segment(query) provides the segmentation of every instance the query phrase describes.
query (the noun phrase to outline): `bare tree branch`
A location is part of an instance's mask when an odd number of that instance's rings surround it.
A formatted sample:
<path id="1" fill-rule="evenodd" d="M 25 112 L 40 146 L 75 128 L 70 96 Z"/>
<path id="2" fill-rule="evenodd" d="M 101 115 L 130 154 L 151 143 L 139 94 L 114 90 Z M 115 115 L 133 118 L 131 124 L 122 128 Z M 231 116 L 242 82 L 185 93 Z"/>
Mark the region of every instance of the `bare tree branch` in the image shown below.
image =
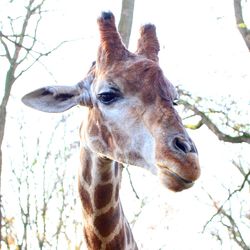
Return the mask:
<path id="1" fill-rule="evenodd" d="M 200 122 L 196 127 L 196 128 L 200 128 L 202 124 L 205 124 L 218 138 L 218 139 L 226 142 L 237 143 L 241 143 L 243 142 L 250 143 L 250 134 L 246 133 L 242 133 L 244 134 L 240 136 L 234 136 L 228 135 L 222 132 L 206 115 L 196 107 L 197 106 L 192 105 L 186 101 L 182 100 L 180 103 L 190 110 L 192 110 L 196 115 L 201 117 L 201 121 Z"/>
<path id="2" fill-rule="evenodd" d="M 49 55 L 55 51 L 64 44 L 72 41 L 62 41 L 62 42 L 58 44 L 55 48 L 49 50 L 49 51 L 43 53 L 35 52 L 38 53 L 38 56 L 36 57 L 32 55 L 31 54 L 31 53 L 26 54 L 28 55 L 28 54 L 35 59 L 34 60 L 34 61 L 29 64 L 31 65 L 29 65 L 24 69 L 20 71 L 18 75 L 15 76 L 15 79 L 17 79 L 30 69 L 31 67 L 43 57 L 49 56 Z"/>
<path id="3" fill-rule="evenodd" d="M 5 50 L 5 55 L 9 62 L 10 64 L 11 62 L 11 58 L 9 50 L 7 45 L 3 39 L 4 36 L 0 30 L 0 41 L 3 46 Z"/>
<path id="4" fill-rule="evenodd" d="M 197 124 L 185 124 L 185 127 L 189 129 L 190 129 L 194 130 L 199 129 L 204 123 L 202 118 Z"/>
<path id="5" fill-rule="evenodd" d="M 178 103 L 183 105 L 186 109 L 192 111 L 196 116 L 200 117 L 200 121 L 195 125 L 189 127 L 192 129 L 196 129 L 200 128 L 203 124 L 207 126 L 218 138 L 218 139 L 226 142 L 235 143 L 240 143 L 244 142 L 250 144 L 250 135 L 248 132 L 237 130 L 238 136 L 232 136 L 225 133 L 221 131 L 217 125 L 210 119 L 208 115 L 204 112 L 199 109 L 197 103 L 203 99 L 199 97 L 193 98 L 191 97 L 190 93 L 187 92 L 179 88 L 178 88 L 181 98 L 178 102 Z M 189 101 L 182 97 L 187 97 L 191 100 L 197 100 L 192 102 L 190 101 Z M 213 113 L 218 112 L 211 109 L 209 109 L 209 113 Z M 223 114 L 222 110 L 220 113 Z M 225 114 L 224 112 L 224 117 L 226 117 Z"/>
<path id="6" fill-rule="evenodd" d="M 203 231 L 204 233 L 205 229 L 207 226 L 215 217 L 216 216 L 220 215 L 221 217 L 221 223 L 227 230 L 231 238 L 244 250 L 248 250 L 250 249 L 244 239 L 236 221 L 235 220 L 232 215 L 231 209 L 230 207 L 228 211 L 224 208 L 225 202 L 222 206 L 218 206 L 218 204 L 213 198 L 211 194 L 207 193 L 214 206 L 217 211 L 217 212 L 206 224 L 203 229 Z M 233 194 L 237 193 L 235 192 L 239 192 L 244 188 L 246 178 L 240 188 L 236 190 L 232 193 L 229 196 L 226 201 L 227 202 L 229 201 Z M 226 222 L 224 219 L 225 217 L 227 220 Z"/>
<path id="7" fill-rule="evenodd" d="M 125 168 L 129 178 L 130 185 L 134 194 L 135 194 L 135 197 L 140 200 L 140 198 L 134 187 L 133 182 L 131 178 L 131 175 L 129 171 L 128 166 L 125 167 Z"/>
<path id="8" fill-rule="evenodd" d="M 207 193 L 209 197 L 213 202 L 214 206 L 217 210 L 217 211 L 208 221 L 204 226 L 203 228 L 203 232 L 204 232 L 208 224 L 219 214 L 220 214 L 223 209 L 225 205 L 232 197 L 233 196 L 238 192 L 242 191 L 245 186 L 246 183 L 248 183 L 250 175 L 250 169 L 246 175 L 245 175 L 242 183 L 239 187 L 229 194 L 229 195 L 226 199 L 222 204 L 221 206 L 217 206 L 219 205 L 213 200 L 212 196 L 208 193 Z"/>
<path id="9" fill-rule="evenodd" d="M 233 164 L 240 172 L 244 177 L 247 176 L 248 173 L 246 172 L 241 164 L 241 162 L 237 163 L 237 162 L 233 160 L 232 162 Z M 246 180 L 250 186 L 250 179 L 247 178 Z"/>
<path id="10" fill-rule="evenodd" d="M 248 29 L 246 24 L 245 24 L 242 12 L 242 0 L 234 0 L 234 8 L 235 16 L 237 27 L 243 38 L 249 51 L 250 51 L 250 30 Z"/>

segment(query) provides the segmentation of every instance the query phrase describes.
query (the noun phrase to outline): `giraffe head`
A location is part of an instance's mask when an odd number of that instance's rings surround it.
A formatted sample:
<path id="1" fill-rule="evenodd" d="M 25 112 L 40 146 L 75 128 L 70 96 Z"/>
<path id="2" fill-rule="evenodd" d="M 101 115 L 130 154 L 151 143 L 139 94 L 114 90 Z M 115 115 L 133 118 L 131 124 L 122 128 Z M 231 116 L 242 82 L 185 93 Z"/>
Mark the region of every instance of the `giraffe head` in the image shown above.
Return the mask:
<path id="1" fill-rule="evenodd" d="M 139 166 L 149 169 L 152 173 L 157 173 L 165 186 L 174 191 L 179 191 L 191 187 L 200 174 L 200 169 L 196 147 L 188 135 L 174 106 L 177 95 L 174 87 L 165 77 L 158 63 L 159 44 L 156 35 L 155 27 L 150 24 L 141 27 L 140 36 L 136 52 L 132 53 L 125 48 L 117 31 L 113 14 L 108 12 L 102 14 L 98 21 L 100 33 L 100 46 L 98 51 L 96 63 L 94 63 L 84 80 L 73 86 L 55 86 L 42 88 L 25 95 L 22 100 L 25 104 L 36 109 L 47 112 L 62 112 L 76 105 L 82 105 L 88 107 L 88 118 L 81 127 L 81 140 L 91 151 L 99 155 L 121 163 Z"/>

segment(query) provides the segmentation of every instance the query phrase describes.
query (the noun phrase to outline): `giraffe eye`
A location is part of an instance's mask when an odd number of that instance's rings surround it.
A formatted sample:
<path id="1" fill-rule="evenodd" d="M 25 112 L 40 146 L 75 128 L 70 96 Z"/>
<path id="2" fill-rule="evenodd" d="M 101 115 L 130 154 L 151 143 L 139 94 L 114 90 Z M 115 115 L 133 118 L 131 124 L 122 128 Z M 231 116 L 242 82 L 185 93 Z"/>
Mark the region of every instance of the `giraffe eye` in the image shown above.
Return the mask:
<path id="1" fill-rule="evenodd" d="M 112 92 L 103 92 L 105 93 L 101 93 L 97 95 L 98 100 L 104 104 L 108 105 L 114 102 L 120 98 L 122 96 L 118 93 Z"/>

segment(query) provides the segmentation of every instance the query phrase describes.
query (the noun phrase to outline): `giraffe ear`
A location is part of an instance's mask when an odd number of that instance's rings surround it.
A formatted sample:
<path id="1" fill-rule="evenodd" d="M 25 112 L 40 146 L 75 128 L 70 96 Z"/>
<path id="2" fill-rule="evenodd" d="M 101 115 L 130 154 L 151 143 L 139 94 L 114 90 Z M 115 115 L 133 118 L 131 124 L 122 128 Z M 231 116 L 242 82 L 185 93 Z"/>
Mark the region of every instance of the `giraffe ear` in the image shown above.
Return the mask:
<path id="1" fill-rule="evenodd" d="M 97 62 L 98 66 L 101 65 L 107 65 L 111 64 L 115 61 L 120 60 L 129 55 L 130 54 L 128 50 L 126 49 L 116 28 L 114 15 L 110 12 L 102 12 L 101 16 L 98 18 L 97 22 L 99 27 L 100 35 L 100 45 L 98 53 L 98 57 Z"/>
<path id="2" fill-rule="evenodd" d="M 147 24 L 143 26 L 142 26 L 140 30 L 140 37 L 138 41 L 136 54 L 142 55 L 149 59 L 154 60 L 152 61 L 158 62 L 158 53 L 160 50 L 160 48 L 156 33 L 156 29 L 154 25 L 152 24 Z"/>
<path id="3" fill-rule="evenodd" d="M 79 104 L 86 106 L 91 106 L 91 102 L 89 94 L 87 89 L 83 89 L 79 88 L 79 84 L 75 86 L 51 86 L 38 89 L 32 92 L 27 94 L 22 98 L 22 102 L 26 105 L 32 108 L 45 112 L 54 113 L 58 113 L 63 112 Z"/>

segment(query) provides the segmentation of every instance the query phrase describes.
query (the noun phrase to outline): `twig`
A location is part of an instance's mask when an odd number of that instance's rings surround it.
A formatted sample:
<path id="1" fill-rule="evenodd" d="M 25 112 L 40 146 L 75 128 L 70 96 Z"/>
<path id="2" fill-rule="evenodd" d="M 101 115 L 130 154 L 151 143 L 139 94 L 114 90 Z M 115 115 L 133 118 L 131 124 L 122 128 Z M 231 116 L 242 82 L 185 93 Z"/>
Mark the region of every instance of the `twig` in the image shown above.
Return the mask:
<path id="1" fill-rule="evenodd" d="M 140 200 L 140 198 L 135 189 L 132 181 L 131 175 L 128 169 L 128 167 L 126 167 L 126 169 L 129 179 L 130 184 L 132 189 L 134 193 L 136 198 L 139 200 Z"/>
<path id="2" fill-rule="evenodd" d="M 203 228 L 202 232 L 205 233 L 203 232 L 207 229 L 206 228 L 211 221 L 212 223 L 212 221 L 216 216 L 222 212 L 224 206 L 231 198 L 234 194 L 241 191 L 244 187 L 246 183 L 247 181 L 248 183 L 248 179 L 250 175 L 250 169 L 249 171 L 245 176 L 243 181 L 240 187 L 232 192 L 232 194 L 231 192 L 227 198 L 219 208 L 218 206 L 214 201 L 212 197 L 209 193 L 207 193 L 209 197 L 213 202 L 215 207 L 217 210 L 217 211 L 206 223 Z"/>

